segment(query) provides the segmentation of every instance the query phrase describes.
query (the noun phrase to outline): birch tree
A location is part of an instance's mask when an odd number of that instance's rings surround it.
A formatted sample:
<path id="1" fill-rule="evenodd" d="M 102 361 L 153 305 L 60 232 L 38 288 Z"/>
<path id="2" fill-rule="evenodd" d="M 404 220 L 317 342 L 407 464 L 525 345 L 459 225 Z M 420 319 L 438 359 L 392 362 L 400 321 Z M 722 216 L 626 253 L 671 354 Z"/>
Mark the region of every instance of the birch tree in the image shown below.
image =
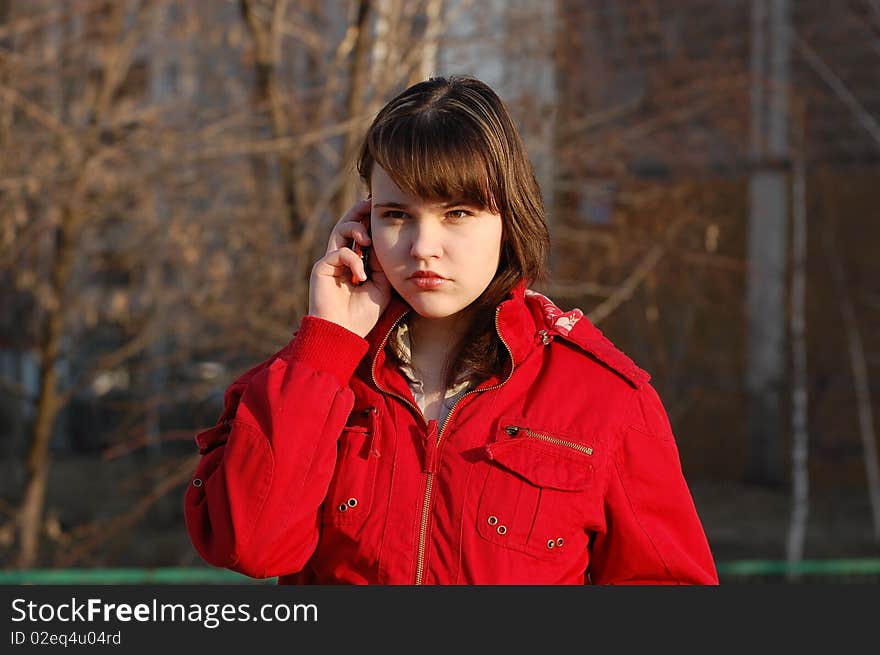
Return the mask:
<path id="1" fill-rule="evenodd" d="M 752 0 L 752 156 L 756 169 L 751 178 L 749 188 L 747 319 L 747 362 L 746 385 L 749 396 L 750 478 L 757 482 L 779 484 L 782 479 L 782 448 L 784 429 L 781 406 L 785 375 L 785 293 L 788 211 L 788 176 L 781 166 L 788 156 L 788 140 L 790 9 L 788 0 Z"/>
<path id="2" fill-rule="evenodd" d="M 790 332 L 792 348 L 792 446 L 791 469 L 792 489 L 791 512 L 786 549 L 790 580 L 798 579 L 794 567 L 803 559 L 809 514 L 809 483 L 808 378 L 806 332 L 807 246 L 807 220 L 805 143 L 804 110 L 799 111 L 799 129 L 793 175 L 792 267 Z"/>

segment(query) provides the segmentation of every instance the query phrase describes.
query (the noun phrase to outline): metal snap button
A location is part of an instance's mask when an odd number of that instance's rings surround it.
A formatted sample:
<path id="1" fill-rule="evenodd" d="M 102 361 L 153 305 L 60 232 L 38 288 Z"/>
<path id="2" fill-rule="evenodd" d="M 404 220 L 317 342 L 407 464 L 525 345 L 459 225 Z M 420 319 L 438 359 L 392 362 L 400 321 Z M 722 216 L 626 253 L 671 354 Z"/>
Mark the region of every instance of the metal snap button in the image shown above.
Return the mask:
<path id="1" fill-rule="evenodd" d="M 347 504 L 343 503 L 341 503 L 338 507 L 338 511 L 343 512 L 347 511 L 348 507 Z"/>
<path id="2" fill-rule="evenodd" d="M 489 516 L 487 520 L 488 524 L 490 525 L 494 525 L 498 523 L 498 520 L 496 516 Z"/>
<path id="3" fill-rule="evenodd" d="M 355 498 L 349 498 L 347 502 L 347 505 L 352 508 L 356 507 L 358 503 L 357 499 Z"/>
<path id="4" fill-rule="evenodd" d="M 561 537 L 560 537 L 556 539 L 556 546 L 561 547 L 562 547 L 564 543 L 564 539 Z"/>
<path id="5" fill-rule="evenodd" d="M 550 549 L 554 548 L 555 544 L 555 542 L 553 539 L 549 539 L 547 543 L 547 548 Z"/>
<path id="6" fill-rule="evenodd" d="M 499 526 L 495 529 L 497 530 L 498 534 L 502 535 L 506 534 L 507 530 L 507 528 L 503 525 L 497 525 Z"/>
<path id="7" fill-rule="evenodd" d="M 196 487 L 201 487 L 203 483 L 202 479 L 196 478 L 192 480 L 192 485 Z"/>

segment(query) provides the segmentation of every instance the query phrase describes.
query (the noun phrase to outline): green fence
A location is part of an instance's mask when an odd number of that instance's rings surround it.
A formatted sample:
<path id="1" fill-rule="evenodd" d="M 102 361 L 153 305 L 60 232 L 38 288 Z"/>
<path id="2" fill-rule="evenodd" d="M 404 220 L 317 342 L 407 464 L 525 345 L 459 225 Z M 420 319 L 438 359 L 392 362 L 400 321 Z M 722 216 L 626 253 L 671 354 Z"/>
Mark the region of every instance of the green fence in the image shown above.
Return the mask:
<path id="1" fill-rule="evenodd" d="M 106 569 L 43 569 L 19 571 L 0 571 L 0 584 L 10 585 L 123 584 L 165 584 L 174 585 L 197 584 L 276 584 L 277 578 L 255 579 L 227 570 L 208 567 L 189 568 L 156 568 L 152 569 L 132 568 Z M 880 583 L 880 559 L 836 559 L 832 560 L 804 560 L 793 566 L 784 561 L 766 560 L 746 560 L 723 562 L 716 564 L 721 584 L 800 582 L 818 582 L 855 584 Z"/>
<path id="2" fill-rule="evenodd" d="M 762 583 L 791 582 L 811 583 L 816 582 L 854 584 L 875 584 L 880 582 L 880 559 L 831 559 L 827 560 L 804 560 L 792 565 L 785 561 L 769 560 L 747 560 L 724 562 L 717 565 L 719 576 L 721 583 Z"/>

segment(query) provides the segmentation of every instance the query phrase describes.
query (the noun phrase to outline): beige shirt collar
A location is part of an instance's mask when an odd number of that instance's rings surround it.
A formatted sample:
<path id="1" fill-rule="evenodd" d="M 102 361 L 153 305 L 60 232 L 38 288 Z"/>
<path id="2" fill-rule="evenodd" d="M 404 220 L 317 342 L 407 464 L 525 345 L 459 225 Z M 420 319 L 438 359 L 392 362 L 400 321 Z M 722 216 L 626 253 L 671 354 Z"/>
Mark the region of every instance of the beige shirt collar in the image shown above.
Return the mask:
<path id="1" fill-rule="evenodd" d="M 426 406 L 424 395 L 424 386 L 417 373 L 411 365 L 412 357 L 412 345 L 409 327 L 406 322 L 401 322 L 392 337 L 403 356 L 403 360 L 400 365 L 400 370 L 407 380 L 414 397 L 420 408 L 424 411 Z M 465 377 L 450 388 L 446 390 L 441 415 L 441 421 L 445 419 L 451 409 L 460 397 L 468 390 L 469 384 Z"/>

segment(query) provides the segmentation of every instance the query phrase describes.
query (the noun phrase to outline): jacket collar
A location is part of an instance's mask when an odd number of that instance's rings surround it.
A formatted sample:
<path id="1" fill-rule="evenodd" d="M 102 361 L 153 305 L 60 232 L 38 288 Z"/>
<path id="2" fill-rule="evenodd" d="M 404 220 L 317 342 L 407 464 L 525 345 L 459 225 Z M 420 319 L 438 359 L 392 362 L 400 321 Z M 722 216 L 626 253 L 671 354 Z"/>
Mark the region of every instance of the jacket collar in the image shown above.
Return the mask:
<path id="1" fill-rule="evenodd" d="M 569 338 L 595 357 L 599 361 L 626 380 L 630 385 L 637 389 L 646 386 L 651 379 L 650 374 L 636 365 L 627 355 L 617 348 L 613 344 L 598 328 L 585 318 L 581 329 L 577 331 L 572 331 Z"/>
<path id="2" fill-rule="evenodd" d="M 547 297 L 526 287 L 525 279 L 521 279 L 498 307 L 497 320 L 498 334 L 510 351 L 516 368 L 533 349 L 545 345 L 554 338 L 562 338 L 583 350 L 636 388 L 643 387 L 650 379 L 650 375 L 639 367 L 626 355 L 614 346 L 594 324 L 578 308 L 564 312 Z M 363 359 L 367 364 L 367 375 L 371 374 L 370 368 L 375 360 L 377 375 L 384 362 L 384 354 L 378 352 L 386 343 L 392 328 L 411 308 L 392 288 L 392 299 L 376 325 L 366 337 L 369 344 L 368 355 Z"/>
<path id="3" fill-rule="evenodd" d="M 497 325 L 499 336 L 507 346 L 516 367 L 541 340 L 537 334 L 540 327 L 535 325 L 534 315 L 525 300 L 526 286 L 522 278 L 510 292 L 505 300 L 499 304 L 497 312 Z M 383 350 L 393 327 L 412 308 L 392 289 L 391 301 L 370 333 L 366 337 L 370 347 L 364 360 L 367 364 L 366 374 L 371 376 L 371 368 L 375 360 L 376 373 L 378 377 L 385 358 L 383 353 L 378 351 Z"/>
<path id="4" fill-rule="evenodd" d="M 564 312 L 543 294 L 527 289 L 525 292 L 526 302 L 531 306 L 535 316 L 536 323 L 544 325 L 544 343 L 555 337 L 560 337 L 574 344 L 620 376 L 635 388 L 639 388 L 650 382 L 651 376 L 640 368 L 624 353 L 614 346 L 610 340 L 584 315 L 583 311 L 577 308 Z"/>
<path id="5" fill-rule="evenodd" d="M 526 285 L 522 278 L 511 291 L 506 299 L 499 304 L 497 319 L 499 335 L 509 348 L 516 364 L 523 360 L 529 351 L 535 344 L 537 330 L 532 312 L 525 301 Z M 366 337 L 369 344 L 368 357 L 371 362 L 380 348 L 384 347 L 392 328 L 411 308 L 399 295 L 396 291 L 392 290 L 392 298 L 376 325 Z"/>

